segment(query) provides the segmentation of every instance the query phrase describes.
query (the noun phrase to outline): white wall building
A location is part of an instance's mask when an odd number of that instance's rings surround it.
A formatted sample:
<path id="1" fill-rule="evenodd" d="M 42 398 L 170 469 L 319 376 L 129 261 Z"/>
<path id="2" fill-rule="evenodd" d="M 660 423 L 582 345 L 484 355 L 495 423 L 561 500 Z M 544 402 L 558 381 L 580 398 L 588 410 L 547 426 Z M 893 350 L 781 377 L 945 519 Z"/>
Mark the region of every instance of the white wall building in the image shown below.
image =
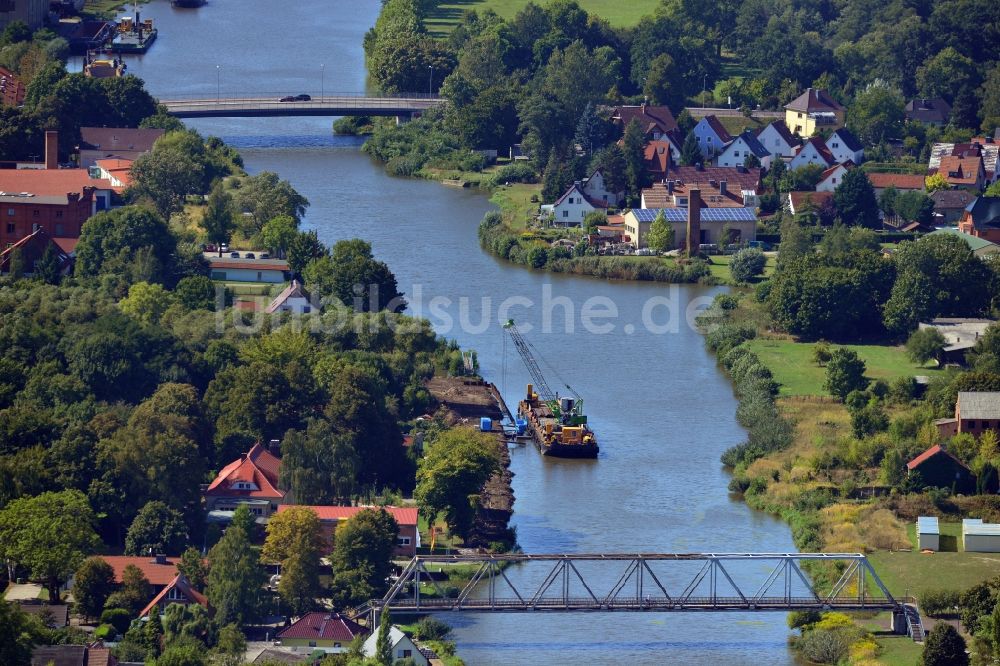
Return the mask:
<path id="1" fill-rule="evenodd" d="M 964 519 L 962 524 L 963 542 L 963 547 L 966 552 L 985 552 L 996 553 L 1000 552 L 1000 524 L 984 523 L 982 519 Z"/>
<path id="2" fill-rule="evenodd" d="M 392 660 L 412 659 L 417 666 L 429 666 L 429 661 L 420 651 L 413 641 L 403 632 L 394 625 L 389 629 L 389 641 L 392 651 Z M 363 652 L 366 657 L 376 657 L 376 648 L 378 637 L 378 627 L 366 640 L 363 646 Z"/>
<path id="3" fill-rule="evenodd" d="M 940 532 L 938 518 L 934 517 L 920 516 L 917 520 L 917 532 L 918 550 L 923 551 L 923 550 L 938 551 L 940 547 Z"/>
<path id="4" fill-rule="evenodd" d="M 608 207 L 603 202 L 590 199 L 585 192 L 582 181 L 577 181 L 552 205 L 553 225 L 572 226 L 581 225 L 588 213 Z"/>

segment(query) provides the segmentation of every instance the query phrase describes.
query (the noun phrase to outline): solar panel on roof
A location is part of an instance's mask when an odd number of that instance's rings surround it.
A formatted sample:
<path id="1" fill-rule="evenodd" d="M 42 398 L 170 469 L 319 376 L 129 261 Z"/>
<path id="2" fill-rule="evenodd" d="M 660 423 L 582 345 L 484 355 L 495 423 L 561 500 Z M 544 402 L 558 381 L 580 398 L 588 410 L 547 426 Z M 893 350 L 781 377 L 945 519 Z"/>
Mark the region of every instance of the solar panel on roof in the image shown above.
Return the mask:
<path id="1" fill-rule="evenodd" d="M 701 221 L 706 222 L 755 222 L 757 218 L 753 208 L 743 207 L 739 208 L 701 208 Z M 632 211 L 639 222 L 652 222 L 661 211 L 668 222 L 683 222 L 687 220 L 687 208 L 666 208 L 662 209 L 636 209 Z"/>

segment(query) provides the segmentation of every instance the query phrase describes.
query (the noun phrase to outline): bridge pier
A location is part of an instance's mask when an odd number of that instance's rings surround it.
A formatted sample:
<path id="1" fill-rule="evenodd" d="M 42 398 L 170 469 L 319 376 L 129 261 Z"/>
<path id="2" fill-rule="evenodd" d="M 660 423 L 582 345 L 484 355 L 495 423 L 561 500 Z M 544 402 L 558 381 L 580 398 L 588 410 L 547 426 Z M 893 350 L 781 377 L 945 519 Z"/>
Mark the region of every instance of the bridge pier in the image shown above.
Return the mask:
<path id="1" fill-rule="evenodd" d="M 907 624 L 905 614 L 903 610 L 895 610 L 891 613 L 890 626 L 890 630 L 895 634 L 900 635 L 904 635 L 908 634 Z"/>

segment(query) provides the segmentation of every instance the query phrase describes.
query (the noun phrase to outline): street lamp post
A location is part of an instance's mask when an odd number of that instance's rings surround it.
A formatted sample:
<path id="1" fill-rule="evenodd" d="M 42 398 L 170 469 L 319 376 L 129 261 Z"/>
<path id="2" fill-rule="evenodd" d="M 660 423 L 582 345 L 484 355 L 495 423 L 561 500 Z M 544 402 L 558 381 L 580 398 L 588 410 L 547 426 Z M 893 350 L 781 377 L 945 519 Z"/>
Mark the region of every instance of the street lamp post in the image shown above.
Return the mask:
<path id="1" fill-rule="evenodd" d="M 216 69 L 217 67 L 217 103 L 221 101 L 221 65 L 217 64 Z"/>
<path id="2" fill-rule="evenodd" d="M 429 66 L 429 78 L 428 95 L 430 96 L 432 95 L 434 66 Z"/>
<path id="3" fill-rule="evenodd" d="M 703 77 L 703 110 L 706 106 L 706 102 L 707 82 L 707 75 L 706 73 Z"/>
<path id="4" fill-rule="evenodd" d="M 321 64 L 321 94 L 320 98 L 323 99 L 325 92 L 325 64 Z"/>

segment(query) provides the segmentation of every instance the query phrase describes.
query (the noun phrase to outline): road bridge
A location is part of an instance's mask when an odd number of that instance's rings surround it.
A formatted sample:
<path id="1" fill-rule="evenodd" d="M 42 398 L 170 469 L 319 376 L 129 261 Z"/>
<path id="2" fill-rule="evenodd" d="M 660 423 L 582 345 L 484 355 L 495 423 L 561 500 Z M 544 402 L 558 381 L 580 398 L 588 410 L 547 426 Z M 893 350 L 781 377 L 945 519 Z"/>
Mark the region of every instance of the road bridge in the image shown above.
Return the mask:
<path id="1" fill-rule="evenodd" d="M 370 614 L 373 622 L 384 608 L 394 613 L 484 612 L 682 612 L 833 610 L 848 611 L 890 611 L 893 618 L 893 630 L 923 640 L 919 615 L 910 601 L 892 596 L 863 553 L 727 553 L 655 554 L 515 554 L 419 555 L 410 560 L 384 597 L 356 610 L 358 614 Z M 807 562 L 823 563 L 841 575 L 829 589 L 818 589 L 801 566 Z M 440 583 L 441 573 L 459 564 L 473 575 L 457 594 L 447 594 Z"/>
<path id="2" fill-rule="evenodd" d="M 441 97 L 411 93 L 393 96 L 369 96 L 361 94 L 336 93 L 312 97 L 307 101 L 279 101 L 282 96 L 256 93 L 252 95 L 233 97 L 207 97 L 188 99 L 160 99 L 169 114 L 179 118 L 319 116 L 394 116 L 406 120 L 445 103 Z"/>

